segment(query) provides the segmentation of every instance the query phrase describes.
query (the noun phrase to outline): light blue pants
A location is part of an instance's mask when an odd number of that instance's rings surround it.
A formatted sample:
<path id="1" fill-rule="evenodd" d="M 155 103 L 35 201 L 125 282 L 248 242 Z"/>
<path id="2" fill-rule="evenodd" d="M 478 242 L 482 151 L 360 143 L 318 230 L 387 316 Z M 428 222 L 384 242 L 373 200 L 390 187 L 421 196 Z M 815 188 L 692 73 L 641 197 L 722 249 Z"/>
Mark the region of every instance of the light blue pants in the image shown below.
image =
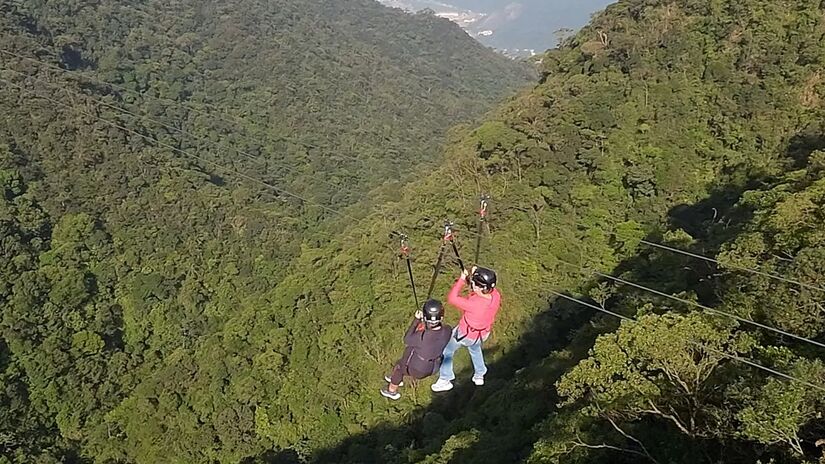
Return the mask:
<path id="1" fill-rule="evenodd" d="M 457 326 L 453 331 L 449 342 L 443 352 L 443 359 L 439 373 L 439 379 L 448 380 L 452 381 L 455 377 L 453 366 L 453 357 L 456 351 L 463 346 L 468 348 L 474 369 L 474 375 L 480 377 L 486 375 L 487 369 L 483 358 L 482 345 L 486 337 L 479 340 L 471 339 L 470 337 L 466 337 L 460 341 L 456 341 L 456 336 L 458 332 Z"/>

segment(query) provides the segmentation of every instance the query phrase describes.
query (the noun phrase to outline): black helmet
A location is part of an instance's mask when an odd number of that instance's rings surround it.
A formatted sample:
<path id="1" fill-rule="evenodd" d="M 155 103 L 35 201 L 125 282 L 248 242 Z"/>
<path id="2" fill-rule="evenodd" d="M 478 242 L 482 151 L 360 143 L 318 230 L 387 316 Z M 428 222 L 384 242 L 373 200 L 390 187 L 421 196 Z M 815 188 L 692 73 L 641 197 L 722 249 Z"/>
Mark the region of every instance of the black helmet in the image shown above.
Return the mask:
<path id="1" fill-rule="evenodd" d="M 430 299 L 425 302 L 422 308 L 423 317 L 424 321 L 430 324 L 439 324 L 442 322 L 444 315 L 444 309 L 442 304 L 439 300 Z"/>
<path id="2" fill-rule="evenodd" d="M 477 287 L 481 288 L 484 293 L 490 293 L 495 288 L 497 279 L 494 271 L 487 268 L 478 267 L 472 275 L 471 280 Z"/>

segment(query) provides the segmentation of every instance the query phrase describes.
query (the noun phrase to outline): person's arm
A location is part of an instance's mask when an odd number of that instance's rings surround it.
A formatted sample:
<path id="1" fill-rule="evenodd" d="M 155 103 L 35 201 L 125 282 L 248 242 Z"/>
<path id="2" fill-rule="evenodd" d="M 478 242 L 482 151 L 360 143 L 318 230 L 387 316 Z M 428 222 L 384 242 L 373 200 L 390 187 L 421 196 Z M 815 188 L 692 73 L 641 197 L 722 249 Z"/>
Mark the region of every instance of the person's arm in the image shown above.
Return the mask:
<path id="1" fill-rule="evenodd" d="M 460 296 L 461 291 L 466 283 L 467 273 L 465 269 L 462 273 L 452 287 L 447 296 L 447 302 L 462 311 L 465 311 L 467 298 Z"/>
<path id="2" fill-rule="evenodd" d="M 407 346 L 416 346 L 420 341 L 420 335 L 417 330 L 420 324 L 421 324 L 421 320 L 416 316 L 412 321 L 410 325 L 405 334 L 404 341 Z"/>

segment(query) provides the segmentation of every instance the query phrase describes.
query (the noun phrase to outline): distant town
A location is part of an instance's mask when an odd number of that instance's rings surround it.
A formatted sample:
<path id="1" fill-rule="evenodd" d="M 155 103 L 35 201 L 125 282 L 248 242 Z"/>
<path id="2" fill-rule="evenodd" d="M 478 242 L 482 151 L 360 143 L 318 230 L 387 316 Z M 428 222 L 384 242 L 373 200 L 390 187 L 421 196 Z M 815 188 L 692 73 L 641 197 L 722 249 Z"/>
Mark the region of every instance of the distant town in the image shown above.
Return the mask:
<path id="1" fill-rule="evenodd" d="M 487 13 L 461 9 L 445 3 L 431 0 L 377 0 L 388 7 L 397 8 L 410 12 L 417 12 L 429 10 L 436 16 L 447 19 L 457 24 L 469 34 L 484 45 L 490 45 L 486 39 L 491 38 L 496 32 L 494 28 L 488 27 L 487 20 L 491 16 Z M 498 52 L 514 59 L 535 56 L 537 52 L 533 49 L 505 48 L 492 47 Z"/>

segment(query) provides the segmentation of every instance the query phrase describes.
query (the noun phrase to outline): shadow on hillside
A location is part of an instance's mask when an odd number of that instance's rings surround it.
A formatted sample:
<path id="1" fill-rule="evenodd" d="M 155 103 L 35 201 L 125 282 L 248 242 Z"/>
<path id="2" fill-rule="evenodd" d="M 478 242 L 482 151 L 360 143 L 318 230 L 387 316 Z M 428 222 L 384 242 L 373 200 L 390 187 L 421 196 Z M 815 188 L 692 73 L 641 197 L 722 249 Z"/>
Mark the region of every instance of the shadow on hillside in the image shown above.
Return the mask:
<path id="1" fill-rule="evenodd" d="M 516 346 L 488 365 L 489 370 L 484 387 L 476 387 L 469 381 L 472 373 L 466 349 L 458 354 L 456 387 L 450 392 L 434 395 L 431 403 L 413 412 L 411 421 L 401 424 L 384 424 L 365 433 L 348 439 L 331 449 L 323 450 L 314 456 L 313 462 L 407 462 L 402 448 L 413 448 L 414 459 L 438 452 L 448 437 L 468 432 L 465 443 L 456 443 L 458 449 L 448 462 L 465 462 L 478 453 L 477 447 L 496 454 L 487 456 L 486 462 L 510 462 L 525 457 L 521 455 L 535 441 L 531 429 L 551 413 L 557 400 L 552 385 L 571 363 L 569 359 L 549 363 L 544 360 L 553 352 L 564 348 L 571 342 L 571 334 L 581 330 L 593 316 L 594 311 L 563 301 L 551 304 L 550 308 L 532 319 L 527 330 Z M 435 377 L 419 382 L 417 389 L 428 389 Z M 494 344 L 485 356 L 500 347 Z M 532 366 L 531 372 L 521 369 L 526 366 Z M 402 392 L 411 395 L 409 388 Z"/>
<path id="2" fill-rule="evenodd" d="M 825 136 L 819 130 L 799 133 L 791 139 L 787 151 L 787 156 L 792 159 L 796 168 L 802 168 L 806 166 L 811 155 L 815 151 L 821 150 L 825 149 Z"/>
<path id="3" fill-rule="evenodd" d="M 471 368 L 466 350 L 459 351 L 456 365 L 457 375 L 456 388 L 450 392 L 434 395 L 431 403 L 413 411 L 406 422 L 395 424 L 384 423 L 364 433 L 348 438 L 334 447 L 317 452 L 310 461 L 318 463 L 361 463 L 416 462 L 431 454 L 441 452 L 438 463 L 463 463 L 483 459 L 485 464 L 519 462 L 526 458 L 538 437 L 535 428 L 556 410 L 557 399 L 554 382 L 588 352 L 599 333 L 616 328 L 618 321 L 595 310 L 561 299 L 550 300 L 547 308 L 531 319 L 517 344 L 488 365 L 489 370 L 484 387 L 476 387 L 470 382 Z M 674 208 L 671 219 L 676 223 L 692 215 L 701 215 L 710 208 L 730 207 L 738 197 L 734 191 L 722 190 L 694 206 Z M 617 272 L 671 265 L 667 261 L 656 264 L 656 258 L 646 251 L 619 265 Z M 251 464 L 294 464 L 302 461 L 293 452 L 270 453 L 245 462 Z M 661 289 L 664 275 L 651 272 L 647 284 Z M 683 280 L 680 285 L 693 284 L 707 273 L 696 272 L 695 278 Z M 434 378 L 419 382 L 417 389 L 428 389 Z M 500 347 L 494 344 L 484 351 L 487 356 Z M 409 398 L 413 393 L 409 385 L 401 391 Z M 625 462 L 625 456 L 613 456 L 613 462 Z M 567 349 L 567 356 L 551 354 Z"/>
<path id="4" fill-rule="evenodd" d="M 269 451 L 259 456 L 241 461 L 242 464 L 301 464 L 302 462 L 297 452 L 290 450 L 285 450 L 283 451 Z"/>
<path id="5" fill-rule="evenodd" d="M 475 387 L 470 383 L 471 369 L 466 349 L 457 354 L 457 382 L 454 391 L 434 395 L 431 404 L 413 410 L 406 422 L 394 424 L 381 424 L 366 432 L 346 439 L 334 447 L 317 452 L 310 461 L 320 463 L 359 463 L 416 462 L 439 451 L 438 459 L 426 462 L 459 463 L 483 460 L 485 464 L 518 462 L 526 458 L 538 438 L 537 426 L 553 415 L 558 401 L 554 385 L 561 375 L 586 355 L 598 335 L 616 327 L 617 320 L 589 308 L 561 299 L 549 300 L 547 307 L 526 324 L 526 330 L 514 347 L 488 363 L 489 370 L 484 387 Z M 732 177 L 726 177 L 730 182 L 711 191 L 707 198 L 694 204 L 674 206 L 668 213 L 668 230 L 683 229 L 691 235 L 693 242 L 673 245 L 709 257 L 715 256 L 721 244 L 737 235 L 752 216 L 753 212 L 736 204 L 744 191 L 760 187 L 771 180 L 762 176 L 731 181 Z M 627 274 L 638 283 L 666 292 L 696 291 L 701 301 L 712 305 L 714 297 L 711 284 L 717 272 L 714 263 L 641 246 L 637 254 L 617 266 L 613 275 Z M 787 151 L 789 161 L 799 163 L 817 149 L 825 148 L 825 137 L 811 137 L 803 134 L 792 139 Z M 301 462 L 296 453 L 269 453 L 247 463 L 290 464 Z M 724 451 L 714 443 L 702 442 L 703 462 L 721 462 L 722 453 L 732 453 L 731 443 Z M 614 463 L 635 463 L 634 457 L 615 453 L 604 456 Z M 434 377 L 402 390 L 408 402 L 413 388 L 428 389 Z M 749 452 L 745 446 L 739 455 L 744 461 L 732 455 L 723 456 L 731 462 L 745 462 Z M 647 423 L 653 436 L 661 430 L 661 423 Z M 663 242 L 663 233 L 657 232 L 648 237 L 649 241 Z M 495 344 L 484 349 L 488 358 L 499 346 Z M 664 301 L 661 297 L 645 294 L 648 301 Z M 592 281 L 581 288 L 590 288 L 599 282 Z"/>

